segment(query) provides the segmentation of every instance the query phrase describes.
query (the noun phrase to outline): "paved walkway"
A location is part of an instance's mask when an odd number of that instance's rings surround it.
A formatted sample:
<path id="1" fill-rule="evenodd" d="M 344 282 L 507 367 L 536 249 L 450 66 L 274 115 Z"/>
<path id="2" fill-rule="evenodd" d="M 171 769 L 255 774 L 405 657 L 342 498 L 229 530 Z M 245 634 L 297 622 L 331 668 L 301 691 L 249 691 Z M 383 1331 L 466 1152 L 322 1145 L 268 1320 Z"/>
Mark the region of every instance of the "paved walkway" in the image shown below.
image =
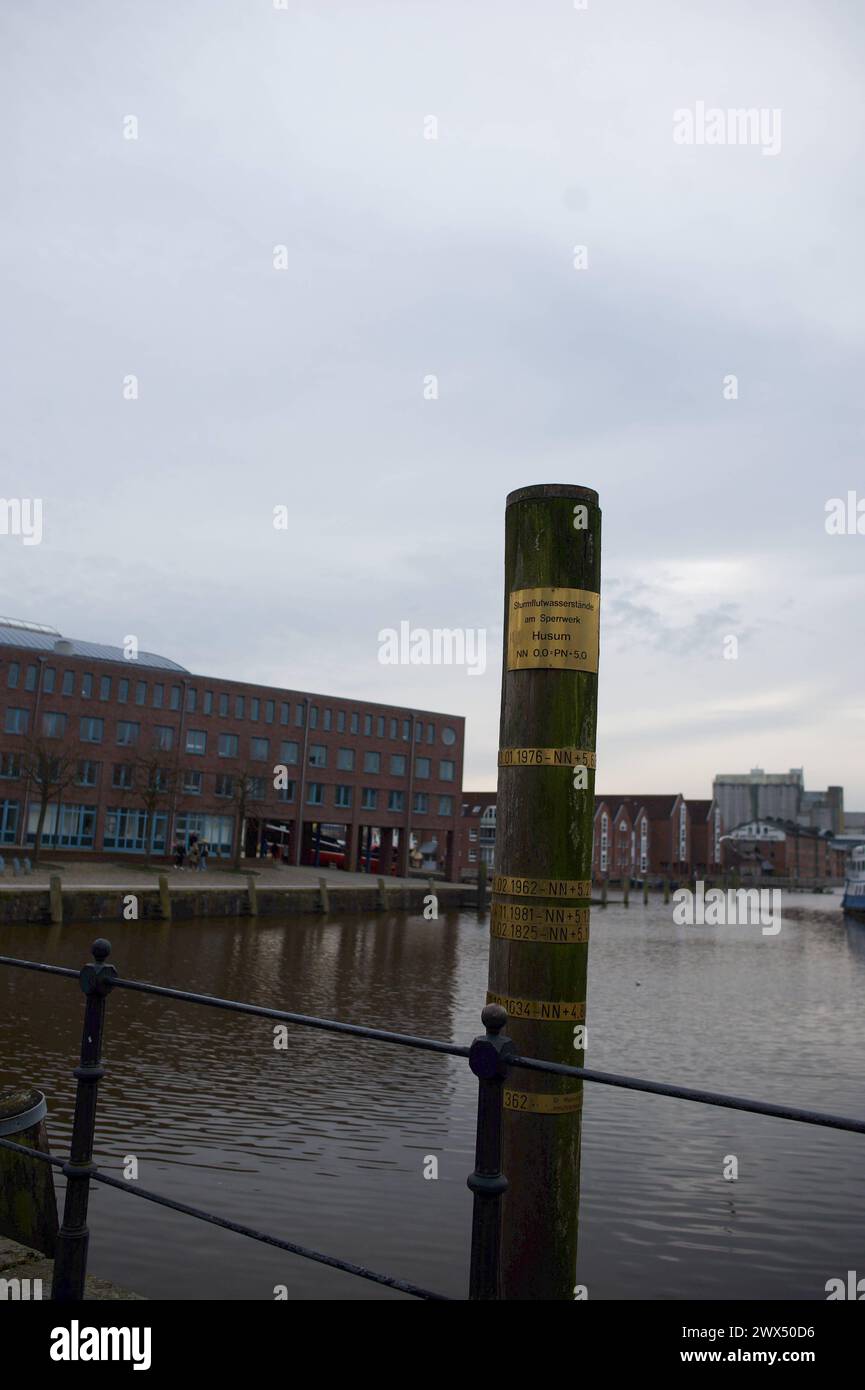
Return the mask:
<path id="1" fill-rule="evenodd" d="M 59 873 L 65 889 L 157 888 L 159 874 L 167 873 L 170 889 L 235 889 L 245 886 L 245 873 L 255 873 L 257 888 L 318 888 L 319 878 L 324 878 L 329 886 L 359 886 L 376 887 L 377 875 L 348 872 L 331 867 L 293 867 L 262 859 L 244 859 L 240 873 L 234 872 L 221 861 L 212 861 L 204 872 L 191 869 L 178 870 L 171 866 L 156 864 L 149 869 L 132 859 L 129 864 L 112 862 L 65 861 L 50 855 L 28 875 L 13 876 L 10 859 L 6 855 L 6 872 L 0 879 L 0 891 L 47 890 L 51 874 Z M 426 884 L 426 876 L 406 878 L 386 876 L 387 887 L 409 886 L 418 887 Z"/>

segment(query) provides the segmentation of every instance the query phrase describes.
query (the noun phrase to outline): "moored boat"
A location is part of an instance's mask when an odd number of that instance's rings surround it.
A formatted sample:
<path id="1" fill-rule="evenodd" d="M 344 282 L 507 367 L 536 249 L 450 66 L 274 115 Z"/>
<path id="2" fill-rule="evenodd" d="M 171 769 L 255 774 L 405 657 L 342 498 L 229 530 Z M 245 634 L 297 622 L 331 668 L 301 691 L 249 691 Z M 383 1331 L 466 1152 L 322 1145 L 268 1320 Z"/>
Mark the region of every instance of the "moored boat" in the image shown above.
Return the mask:
<path id="1" fill-rule="evenodd" d="M 852 850 L 849 858 L 842 903 L 843 911 L 852 915 L 865 918 L 865 845 L 860 845 Z"/>

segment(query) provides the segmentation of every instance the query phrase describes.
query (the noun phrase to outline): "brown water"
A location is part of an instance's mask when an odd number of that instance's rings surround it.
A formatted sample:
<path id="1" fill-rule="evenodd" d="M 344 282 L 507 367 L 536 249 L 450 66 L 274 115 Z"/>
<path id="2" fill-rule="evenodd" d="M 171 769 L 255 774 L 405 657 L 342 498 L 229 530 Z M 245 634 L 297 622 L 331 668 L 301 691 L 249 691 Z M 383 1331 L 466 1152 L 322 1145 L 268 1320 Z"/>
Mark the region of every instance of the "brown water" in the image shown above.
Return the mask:
<path id="1" fill-rule="evenodd" d="M 100 1088 L 97 1161 L 119 1177 L 127 1154 L 138 1157 L 140 1185 L 458 1297 L 466 1296 L 476 1085 L 464 1061 L 291 1027 L 287 1051 L 274 1050 L 272 1022 L 116 990 L 107 1003 L 106 1078 Z M 865 1269 L 865 1138 L 602 1087 L 586 1086 L 579 1271 L 591 1298 L 825 1298 L 826 1279 Z M 797 897 L 778 937 L 763 937 L 757 928 L 678 927 L 662 904 L 593 910 L 588 999 L 589 1066 L 864 1116 L 865 929 L 828 910 L 829 900 Z M 486 985 L 487 926 L 470 913 L 449 913 L 434 923 L 410 916 L 216 920 L 166 927 L 135 922 L 105 926 L 121 974 L 181 988 L 465 1043 L 477 1033 Z M 90 1269 L 155 1299 L 272 1299 L 275 1285 L 287 1284 L 289 1298 L 392 1299 L 402 1296 L 94 1184 Z M 50 1135 L 57 1153 L 68 1143 L 83 998 L 75 982 L 0 967 L 0 1078 L 34 1083 L 48 1094 Z M 0 953 L 78 967 L 88 959 L 93 927 L 0 927 Z M 725 1156 L 739 1157 L 739 1181 L 722 1179 Z M 438 1157 L 438 1181 L 423 1178 L 426 1155 Z"/>

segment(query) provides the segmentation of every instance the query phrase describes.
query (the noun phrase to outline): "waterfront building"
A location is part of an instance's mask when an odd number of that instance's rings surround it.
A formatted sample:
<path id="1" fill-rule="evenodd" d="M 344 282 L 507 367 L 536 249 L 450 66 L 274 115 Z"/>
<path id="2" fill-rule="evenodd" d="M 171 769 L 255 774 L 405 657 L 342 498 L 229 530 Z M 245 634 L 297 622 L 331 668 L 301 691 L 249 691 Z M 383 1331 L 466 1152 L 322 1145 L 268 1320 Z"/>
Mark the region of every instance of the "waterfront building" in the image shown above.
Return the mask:
<path id="1" fill-rule="evenodd" d="M 686 803 L 690 828 L 691 853 L 690 858 L 690 877 L 697 879 L 710 879 L 721 873 L 723 821 L 720 808 L 714 798 L 704 799 L 688 799 Z"/>
<path id="2" fill-rule="evenodd" d="M 641 796 L 596 797 L 593 845 L 593 877 L 597 880 L 622 877 L 685 878 L 691 873 L 692 831 L 688 804 L 680 793 Z"/>
<path id="3" fill-rule="evenodd" d="M 496 827 L 496 792 L 478 792 L 464 791 L 462 795 L 461 813 L 458 828 L 458 852 L 459 878 L 476 878 L 480 861 L 486 863 L 488 876 L 492 873 L 494 865 Z"/>
<path id="4" fill-rule="evenodd" d="M 42 800 L 33 777 L 34 749 L 47 755 L 60 768 L 62 787 L 47 808 L 40 842 L 45 849 L 63 850 L 64 857 L 145 853 L 150 844 L 158 857 L 196 837 L 207 842 L 214 857 L 229 858 L 239 849 L 251 857 L 277 842 L 287 863 L 316 862 L 324 827 L 342 830 L 346 867 L 377 866 L 377 872 L 408 872 L 411 848 L 423 847 L 422 863 L 454 877 L 464 751 L 464 717 L 193 674 L 171 659 L 140 650 L 132 660 L 123 648 L 69 639 L 47 626 L 0 618 L 0 847 L 34 846 Z"/>
<path id="5" fill-rule="evenodd" d="M 713 793 L 720 809 L 725 826 L 737 826 L 747 821 L 766 818 L 786 820 L 817 830 L 830 830 L 837 834 L 844 830 L 843 787 L 831 786 L 822 791 L 805 791 L 803 768 L 794 768 L 785 773 L 766 773 L 763 769 L 755 768 L 749 773 L 715 775 Z"/>
<path id="6" fill-rule="evenodd" d="M 844 872 L 845 850 L 834 842 L 830 831 L 823 831 L 799 825 L 795 821 L 776 818 L 759 818 L 750 820 L 732 828 L 723 838 L 724 866 L 726 870 L 735 871 L 743 878 L 775 877 L 807 881 L 820 880 L 841 881 Z"/>

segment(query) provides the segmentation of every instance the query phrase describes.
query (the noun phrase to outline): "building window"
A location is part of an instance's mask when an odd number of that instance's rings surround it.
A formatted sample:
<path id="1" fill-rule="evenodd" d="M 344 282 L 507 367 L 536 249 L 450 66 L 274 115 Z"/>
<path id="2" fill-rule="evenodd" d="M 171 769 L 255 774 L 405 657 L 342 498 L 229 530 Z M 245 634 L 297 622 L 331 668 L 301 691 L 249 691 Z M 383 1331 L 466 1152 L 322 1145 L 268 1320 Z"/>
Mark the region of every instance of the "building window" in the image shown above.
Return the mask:
<path id="1" fill-rule="evenodd" d="M 335 804 L 337 807 L 350 808 L 352 803 L 352 788 L 348 785 L 337 785 L 335 789 Z"/>
<path id="2" fill-rule="evenodd" d="M 405 718 L 402 722 L 402 737 L 403 741 L 410 741 L 411 721 Z"/>
<path id="3" fill-rule="evenodd" d="M 164 703 L 164 685 L 160 683 L 155 683 L 153 689 L 153 708 L 162 708 Z"/>
<path id="4" fill-rule="evenodd" d="M 137 744 L 140 733 L 140 724 L 136 722 L 124 721 L 119 721 L 117 725 L 117 744 L 125 746 L 131 746 Z"/>
<path id="5" fill-rule="evenodd" d="M 643 817 L 640 823 L 640 871 L 642 875 L 647 871 L 648 859 L 647 849 L 648 841 L 648 834 L 647 819 Z"/>
<path id="6" fill-rule="evenodd" d="M 238 736 L 231 734 L 220 734 L 218 740 L 218 755 L 224 757 L 236 757 L 238 753 Z"/>
<path id="7" fill-rule="evenodd" d="M 213 692 L 209 690 L 205 690 L 203 694 L 203 698 L 202 713 L 206 716 L 212 715 L 213 709 Z"/>
<path id="8" fill-rule="evenodd" d="M 385 716 L 378 716 L 376 721 L 377 737 L 381 738 L 385 737 Z"/>
<path id="9" fill-rule="evenodd" d="M 44 693 L 49 694 L 54 693 L 56 676 L 56 669 L 51 667 L 45 667 L 43 673 L 43 684 L 42 688 Z"/>
<path id="10" fill-rule="evenodd" d="M 19 683 L 20 667 L 18 662 L 11 662 L 8 668 L 7 677 L 7 684 L 8 688 L 17 688 Z"/>
<path id="11" fill-rule="evenodd" d="M 280 725 L 288 725 L 290 717 L 290 706 L 288 702 L 280 702 Z"/>
<path id="12" fill-rule="evenodd" d="M 478 832 L 476 828 L 470 828 L 468 832 L 468 838 L 470 842 L 476 842 L 478 838 Z"/>
<path id="13" fill-rule="evenodd" d="M 245 697 L 238 695 L 235 696 L 234 709 L 234 717 L 237 719 L 243 719 L 245 716 Z"/>
<path id="14" fill-rule="evenodd" d="M 170 704 L 170 708 L 173 710 L 179 710 L 181 703 L 181 687 L 178 685 L 172 685 L 171 689 Z"/>
<path id="15" fill-rule="evenodd" d="M 153 731 L 154 735 L 154 747 L 160 751 L 169 751 L 173 748 L 174 734 L 174 729 L 170 726 L 155 726 Z"/>
<path id="16" fill-rule="evenodd" d="M 111 678 L 108 676 L 101 676 L 100 683 L 99 700 L 106 701 L 111 698 Z"/>
<path id="17" fill-rule="evenodd" d="M 197 691 L 195 688 L 189 687 L 186 694 L 186 711 L 193 714 L 196 710 L 197 700 Z"/>
<path id="18" fill-rule="evenodd" d="M 311 705 L 309 711 L 309 728 L 313 730 L 317 729 L 318 725 L 319 711 L 317 705 Z"/>
<path id="19" fill-rule="evenodd" d="M 71 696 L 74 692 L 74 671 L 65 671 L 63 675 L 62 684 L 62 694 L 65 696 Z"/>
<path id="20" fill-rule="evenodd" d="M 445 726 L 442 731 L 442 742 L 447 746 L 452 746 L 456 741 L 456 733 L 452 727 Z"/>
<path id="21" fill-rule="evenodd" d="M 299 760 L 299 744 L 295 741 L 283 741 L 280 746 L 280 757 L 283 764 L 290 765 L 296 765 Z"/>
<path id="22" fill-rule="evenodd" d="M 62 738 L 66 734 L 67 714 L 45 711 L 42 716 L 42 728 L 43 736 L 47 738 Z"/>
<path id="23" fill-rule="evenodd" d="M 37 675 L 38 669 L 35 663 L 27 666 L 25 677 L 25 690 L 29 692 L 35 691 L 37 682 Z"/>
<path id="24" fill-rule="evenodd" d="M 337 731 L 341 733 L 345 731 L 346 725 L 346 714 L 344 710 L 339 710 L 337 713 Z"/>
<path id="25" fill-rule="evenodd" d="M 372 715 L 367 712 L 364 716 L 364 729 L 363 731 L 365 736 L 372 736 Z"/>
<path id="26" fill-rule="evenodd" d="M 362 802 L 361 800 L 362 809 L 369 810 L 373 810 L 376 808 L 377 796 L 376 790 L 371 788 L 362 788 Z"/>
<path id="27" fill-rule="evenodd" d="M 127 703 L 128 701 L 130 684 L 129 680 L 124 678 L 118 681 L 118 703 Z"/>
<path id="28" fill-rule="evenodd" d="M 201 812 L 183 812 L 175 817 L 175 828 L 174 843 L 180 843 L 185 849 L 189 847 L 192 835 L 209 846 L 211 856 L 222 857 L 230 857 L 234 817 L 229 815 L 213 815 Z"/>
<path id="29" fill-rule="evenodd" d="M 305 719 L 305 707 L 303 703 L 297 703 L 295 710 L 295 724 L 299 727 L 304 727 Z"/>
<path id="30" fill-rule="evenodd" d="M 413 810 L 417 813 L 427 813 L 429 808 L 429 798 L 427 793 L 417 792 L 414 796 L 414 803 Z"/>
<path id="31" fill-rule="evenodd" d="M 233 794 L 233 777 L 228 774 L 217 774 L 215 781 L 215 794 L 220 797 L 231 797 Z"/>
<path id="32" fill-rule="evenodd" d="M 310 766 L 318 768 L 323 768 L 327 766 L 327 746 L 314 744 L 309 746 L 308 753 L 308 761 Z"/>
<path id="33" fill-rule="evenodd" d="M 198 755 L 203 755 L 206 751 L 206 746 L 207 736 L 205 731 L 189 729 L 186 734 L 186 739 L 185 752 Z"/>
<path id="34" fill-rule="evenodd" d="M 600 859 L 600 869 L 602 873 L 607 873 L 608 864 L 609 819 L 607 813 L 603 812 L 601 818 Z"/>
<path id="35" fill-rule="evenodd" d="M 307 795 L 307 804 L 318 805 L 324 804 L 324 785 L 315 781 L 308 784 Z"/>
<path id="36" fill-rule="evenodd" d="M 415 765 L 415 776 L 419 779 L 428 779 L 431 775 L 431 760 L 426 757 L 417 757 Z"/>
<path id="37" fill-rule="evenodd" d="M 252 738 L 250 741 L 251 759 L 257 761 L 267 761 L 269 757 L 269 738 Z"/>
<path id="38" fill-rule="evenodd" d="M 680 862 L 684 863 L 687 859 L 687 810 L 684 801 L 680 808 L 679 843 L 679 856 Z"/>
<path id="39" fill-rule="evenodd" d="M 256 722 L 259 720 L 260 710 L 260 699 L 257 697 L 250 697 L 250 720 Z"/>
<path id="40" fill-rule="evenodd" d="M 439 815 L 444 816 L 449 816 L 453 814 L 453 797 L 444 795 L 439 797 Z"/>
<path id="41" fill-rule="evenodd" d="M 0 842 L 7 844 L 14 844 L 17 840 L 17 833 L 19 810 L 19 802 L 15 801 L 3 800 L 0 804 Z"/>
<path id="42" fill-rule="evenodd" d="M 389 736 L 391 740 L 395 740 L 398 735 L 398 723 L 397 719 L 392 717 L 390 720 L 389 729 Z"/>
<path id="43" fill-rule="evenodd" d="M 144 852 L 148 849 L 156 853 L 164 853 L 166 845 L 167 813 L 163 811 L 154 813 L 152 823 L 153 828 L 152 839 L 148 832 L 149 817 L 146 810 L 135 808 L 110 808 L 106 809 L 103 837 L 103 848 L 127 852 Z"/>
<path id="44" fill-rule="evenodd" d="M 255 801 L 263 800 L 266 794 L 266 779 L 262 777 L 250 777 L 248 780 L 248 800 Z"/>
<path id="45" fill-rule="evenodd" d="M 135 703 L 139 706 L 144 706 L 146 702 L 147 688 L 147 681 L 141 680 L 136 682 L 136 690 Z"/>
<path id="46" fill-rule="evenodd" d="M 114 764 L 112 772 L 112 787 L 118 788 L 128 789 L 132 787 L 133 781 L 132 773 L 133 773 L 132 765 L 124 763 L 122 764 Z"/>
<path id="47" fill-rule="evenodd" d="M 401 812 L 404 808 L 404 792 L 393 790 L 388 793 L 388 810 L 392 812 Z"/>
<path id="48" fill-rule="evenodd" d="M 432 745 L 435 741 L 435 726 L 432 722 L 427 725 L 427 743 Z"/>
<path id="49" fill-rule="evenodd" d="M 288 781 L 286 785 L 277 789 L 277 800 L 284 802 L 293 802 L 295 797 L 295 781 Z"/>
<path id="50" fill-rule="evenodd" d="M 381 772 L 381 753 L 377 751 L 369 750 L 364 752 L 363 757 L 363 772 L 377 774 Z"/>
<path id="51" fill-rule="evenodd" d="M 453 781 L 455 776 L 455 762 L 448 760 L 440 760 L 439 767 L 439 780 Z"/>
<path id="52" fill-rule="evenodd" d="M 91 698 L 93 690 L 93 675 L 90 673 L 83 673 L 82 677 L 81 696 L 87 698 Z"/>
<path id="53" fill-rule="evenodd" d="M 199 771 L 185 770 L 183 776 L 182 788 L 185 793 L 200 795 L 202 790 L 203 774 Z"/>
<path id="54" fill-rule="evenodd" d="M 406 772 L 406 755 L 391 755 L 390 760 L 390 771 L 392 776 L 404 776 Z"/>
<path id="55" fill-rule="evenodd" d="M 336 765 L 339 770 L 354 771 L 355 763 L 355 753 L 353 749 L 343 748 L 339 748 L 337 752 L 337 763 Z"/>
<path id="56" fill-rule="evenodd" d="M 82 716 L 80 719 L 80 737 L 81 741 L 96 743 L 101 743 L 103 738 L 104 724 L 104 720 L 99 717 L 94 717 Z"/>
<path id="57" fill-rule="evenodd" d="M 229 713 L 229 697 L 228 693 L 222 692 L 219 696 L 219 715 L 222 717 L 228 717 Z"/>
<path id="58" fill-rule="evenodd" d="M 56 803 L 48 806 L 42 832 L 42 846 L 93 848 L 95 826 L 96 808 L 91 806 L 61 804 L 59 808 Z M 40 805 L 31 803 L 28 816 L 27 844 L 35 844 L 40 810 Z"/>
<path id="59" fill-rule="evenodd" d="M 21 759 L 20 754 L 12 752 L 4 752 L 0 754 L 0 777 L 9 778 L 19 778 L 21 774 Z"/>
<path id="60" fill-rule="evenodd" d="M 352 711 L 350 722 L 350 732 L 353 734 L 359 734 L 359 715 L 357 711 Z"/>
<path id="61" fill-rule="evenodd" d="M 325 708 L 323 712 L 323 731 L 330 731 L 332 727 L 332 710 L 329 708 Z"/>
<path id="62" fill-rule="evenodd" d="M 82 760 L 77 763 L 76 784 L 80 786 L 91 787 L 97 785 L 99 764 L 91 760 Z"/>
<path id="63" fill-rule="evenodd" d="M 271 725 L 274 721 L 275 713 L 275 703 L 272 699 L 265 702 L 265 722 Z"/>

